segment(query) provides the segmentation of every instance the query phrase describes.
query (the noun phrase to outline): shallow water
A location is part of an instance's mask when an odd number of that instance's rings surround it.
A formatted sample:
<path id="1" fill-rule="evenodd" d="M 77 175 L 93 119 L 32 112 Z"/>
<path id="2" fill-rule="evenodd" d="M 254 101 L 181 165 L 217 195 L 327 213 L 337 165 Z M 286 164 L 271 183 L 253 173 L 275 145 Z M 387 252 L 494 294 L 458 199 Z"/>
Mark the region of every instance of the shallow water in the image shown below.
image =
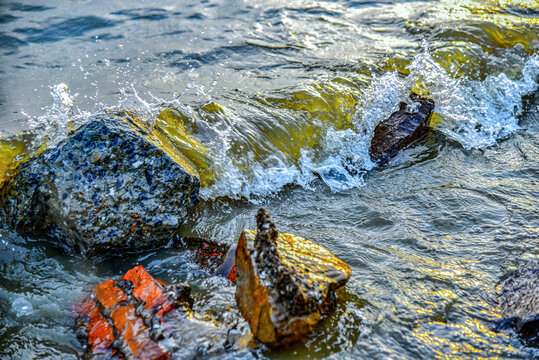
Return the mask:
<path id="1" fill-rule="evenodd" d="M 499 310 L 495 302 L 497 286 L 513 269 L 539 256 L 539 94 L 539 7 L 536 1 L 235 1 L 138 2 L 116 1 L 49 1 L 44 5 L 5 1 L 0 3 L 0 171 L 10 173 L 18 161 L 60 141 L 75 127 L 110 109 L 124 109 L 151 123 L 167 108 L 177 109 L 176 118 L 202 147 L 195 150 L 206 185 L 200 193 L 204 199 L 179 232 L 233 244 L 244 228 L 253 228 L 257 207 L 267 207 L 281 231 L 299 234 L 325 246 L 352 266 L 352 278 L 339 295 L 339 308 L 303 343 L 282 351 L 248 350 L 230 357 L 371 359 L 494 358 L 538 358 L 537 345 L 527 343 L 510 332 L 496 333 Z M 0 358 L 78 358 L 83 350 L 72 331 L 71 306 L 97 283 L 120 275 L 136 264 L 143 264 L 152 275 L 167 282 L 184 281 L 192 285 L 198 311 L 226 324 L 243 322 L 232 305 L 234 289 L 226 280 L 211 276 L 194 264 L 189 253 L 179 249 L 162 249 L 108 260 L 81 259 L 39 238 L 26 239 L 7 229 L 0 231 Z M 375 125 L 396 109 L 412 89 L 435 99 L 434 130 L 418 144 L 402 153 L 382 169 L 373 169 L 367 155 Z"/>

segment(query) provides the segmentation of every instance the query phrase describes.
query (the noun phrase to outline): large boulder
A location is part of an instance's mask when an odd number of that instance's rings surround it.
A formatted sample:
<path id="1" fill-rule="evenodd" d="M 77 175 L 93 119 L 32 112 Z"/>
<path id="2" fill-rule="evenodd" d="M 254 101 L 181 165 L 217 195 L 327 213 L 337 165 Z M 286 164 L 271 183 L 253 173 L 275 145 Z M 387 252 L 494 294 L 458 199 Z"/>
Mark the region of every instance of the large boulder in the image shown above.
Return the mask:
<path id="1" fill-rule="evenodd" d="M 384 165 L 392 158 L 397 155 L 398 151 L 426 134 L 429 128 L 430 118 L 435 105 L 432 100 L 421 97 L 414 93 L 410 93 L 411 104 L 401 102 L 399 110 L 391 114 L 389 118 L 381 122 L 375 129 L 369 152 L 371 160 L 378 165 Z"/>
<path id="2" fill-rule="evenodd" d="M 506 322 L 511 323 L 517 332 L 527 338 L 539 335 L 539 263 L 530 262 L 523 267 L 512 273 L 500 286 L 501 290 L 499 297 L 499 302 L 501 310 L 501 314 Z"/>
<path id="3" fill-rule="evenodd" d="M 240 331 L 218 326 L 212 322 L 205 320 L 192 310 L 193 300 L 190 295 L 190 287 L 185 284 L 167 285 L 151 276 L 142 266 L 137 266 L 117 280 L 110 279 L 96 286 L 91 293 L 75 306 L 75 322 L 77 334 L 85 346 L 87 357 L 98 359 L 110 358 L 123 359 L 192 359 L 222 356 L 226 352 L 243 348 L 249 343 L 250 335 L 242 335 Z"/>
<path id="4" fill-rule="evenodd" d="M 198 192 L 200 185 L 196 168 L 173 143 L 163 136 L 158 136 L 146 125 L 134 117 L 123 113 L 108 115 L 84 125 L 71 136 L 53 148 L 21 165 L 18 172 L 0 191 L 0 217 L 4 224 L 26 233 L 37 233 L 61 240 L 68 247 L 82 253 L 102 253 L 152 247 L 168 242 L 191 208 L 198 203 Z"/>
<path id="5" fill-rule="evenodd" d="M 236 271 L 236 300 L 240 311 L 249 324 L 253 335 L 260 341 L 270 347 L 282 346 L 297 341 L 313 330 L 323 314 L 334 308 L 336 301 L 335 290 L 346 283 L 352 273 L 350 267 L 323 247 L 301 237 L 289 234 L 280 234 L 265 209 L 260 209 L 257 215 L 257 224 L 258 232 L 251 230 L 243 231 L 238 242 L 235 261 Z"/>

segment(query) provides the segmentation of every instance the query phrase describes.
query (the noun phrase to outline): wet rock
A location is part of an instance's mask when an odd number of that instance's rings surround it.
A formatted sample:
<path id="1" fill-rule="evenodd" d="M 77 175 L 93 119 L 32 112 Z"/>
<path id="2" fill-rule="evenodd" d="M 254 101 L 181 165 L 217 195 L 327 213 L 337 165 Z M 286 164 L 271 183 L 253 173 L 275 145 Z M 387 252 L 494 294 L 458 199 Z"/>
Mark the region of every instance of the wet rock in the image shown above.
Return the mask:
<path id="1" fill-rule="evenodd" d="M 230 329 L 220 327 L 213 323 L 205 321 L 192 310 L 193 300 L 190 295 L 190 286 L 183 284 L 166 285 L 153 277 L 140 265 L 129 271 L 118 280 L 108 280 L 98 285 L 93 289 L 92 294 L 84 299 L 75 306 L 76 315 L 75 326 L 78 336 L 83 342 L 86 348 L 86 356 L 95 358 L 158 359 L 193 359 L 219 356 L 230 350 L 237 350 L 244 346 L 248 341 L 232 337 Z"/>
<path id="2" fill-rule="evenodd" d="M 7 182 L 16 171 L 20 163 L 27 161 L 31 152 L 39 151 L 39 149 L 34 149 L 33 142 L 33 136 L 26 131 L 15 136 L 4 136 L 0 137 L 0 189 Z"/>
<path id="3" fill-rule="evenodd" d="M 206 239 L 195 237 L 180 237 L 179 240 L 174 243 L 174 246 L 183 250 L 188 250 L 193 256 L 193 261 L 202 268 L 212 273 L 214 273 L 216 269 L 225 257 L 230 246 L 225 243 L 221 243 Z"/>
<path id="4" fill-rule="evenodd" d="M 265 209 L 260 209 L 257 215 L 257 224 L 258 232 L 246 230 L 241 234 L 236 251 L 236 300 L 241 313 L 248 322 L 254 336 L 260 341 L 270 347 L 275 347 L 288 344 L 298 340 L 313 330 L 323 314 L 334 308 L 336 302 L 335 289 L 345 284 L 352 272 L 349 266 L 326 249 L 304 238 L 289 234 L 280 234 Z"/>
<path id="5" fill-rule="evenodd" d="M 236 283 L 236 275 L 235 260 L 235 256 L 237 245 L 232 245 L 228 250 L 222 260 L 220 264 L 215 271 L 215 275 L 222 276 L 228 278 L 232 283 Z"/>
<path id="6" fill-rule="evenodd" d="M 392 114 L 389 118 L 381 122 L 375 129 L 374 136 L 371 142 L 371 146 L 369 151 L 371 160 L 378 165 L 384 165 L 392 158 L 397 155 L 398 151 L 400 150 L 427 133 L 429 126 L 430 118 L 435 105 L 432 100 L 423 98 L 414 93 L 410 93 L 411 104 L 400 102 L 400 109 Z"/>
<path id="7" fill-rule="evenodd" d="M 164 137 L 156 137 L 146 125 L 128 114 L 105 116 L 83 126 L 67 139 L 55 147 L 21 165 L 18 172 L 0 191 L 0 217 L 5 224 L 24 233 L 37 233 L 58 239 L 70 248 L 82 253 L 102 253 L 154 247 L 168 242 L 191 208 L 198 203 L 199 181 L 196 168 L 175 146 Z"/>
<path id="8" fill-rule="evenodd" d="M 523 267 L 517 270 L 501 284 L 501 292 L 499 296 L 499 302 L 503 318 L 514 326 L 515 330 L 527 338 L 531 337 L 538 336 L 539 332 L 539 262 L 530 262 Z"/>
<path id="9" fill-rule="evenodd" d="M 235 255 L 236 245 L 231 245 L 224 243 L 196 237 L 180 237 L 173 243 L 173 247 L 188 251 L 193 261 L 203 269 L 207 271 L 211 274 L 228 278 L 231 282 L 235 283 Z"/>

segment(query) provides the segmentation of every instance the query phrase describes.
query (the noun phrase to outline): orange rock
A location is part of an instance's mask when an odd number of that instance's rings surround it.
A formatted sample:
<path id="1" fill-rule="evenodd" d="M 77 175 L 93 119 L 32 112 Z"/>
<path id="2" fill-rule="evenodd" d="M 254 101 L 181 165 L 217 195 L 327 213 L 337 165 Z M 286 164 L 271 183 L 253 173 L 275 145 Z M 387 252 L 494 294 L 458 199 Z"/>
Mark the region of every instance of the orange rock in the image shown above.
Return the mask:
<path id="1" fill-rule="evenodd" d="M 136 315 L 136 308 L 137 303 L 143 304 L 146 309 L 150 310 L 159 309 L 158 317 L 163 315 L 174 308 L 174 303 L 169 299 L 161 287 L 161 283 L 149 275 L 141 265 L 127 272 L 122 279 L 129 282 L 120 284 L 111 279 L 95 286 L 93 293 L 94 300 L 88 296 L 75 307 L 75 311 L 83 316 L 86 326 L 86 337 L 91 354 L 95 356 L 115 356 L 119 358 L 125 356 L 132 359 L 164 360 L 168 358 L 168 353 L 155 341 L 151 337 L 150 332 L 142 317 Z M 125 292 L 121 285 L 132 291 Z M 119 335 L 115 342 L 115 332 Z M 101 306 L 103 313 L 99 310 Z"/>
<path id="2" fill-rule="evenodd" d="M 136 359 L 150 359 L 155 360 L 168 359 L 168 354 L 160 348 L 158 344 L 151 339 L 148 329 L 141 318 L 136 316 L 134 305 L 118 306 L 111 314 L 111 318 L 115 328 L 119 331 L 130 353 L 130 355 Z M 127 352 L 125 349 L 123 353 Z"/>
<path id="3" fill-rule="evenodd" d="M 125 294 L 121 289 L 114 286 L 114 280 L 108 280 L 96 286 L 94 290 L 94 294 L 96 298 L 105 309 L 110 310 L 117 304 L 122 301 L 128 300 Z"/>
<path id="4" fill-rule="evenodd" d="M 160 306 L 169 301 L 166 294 L 161 288 L 162 284 L 152 277 L 143 267 L 140 265 L 128 271 L 121 279 L 130 281 L 133 283 L 134 287 L 131 294 L 138 300 L 144 303 L 147 310 L 152 310 Z"/>
<path id="5" fill-rule="evenodd" d="M 164 290 L 164 286 L 162 282 L 152 277 L 141 265 L 129 270 L 121 279 L 123 280 L 127 280 L 133 283 L 132 295 L 141 302 L 145 304 L 146 309 L 151 312 L 155 312 L 161 318 L 166 313 L 177 307 Z M 190 302 L 189 298 L 189 289 L 185 289 L 187 290 L 186 298 L 182 299 L 188 303 Z"/>
<path id="6" fill-rule="evenodd" d="M 87 296 L 79 305 L 77 312 L 84 314 L 87 318 L 87 324 L 85 328 L 88 340 L 89 347 L 94 354 L 112 354 L 113 352 L 112 346 L 114 339 L 113 329 L 109 322 L 101 314 L 94 300 Z"/>
<path id="7" fill-rule="evenodd" d="M 192 300 L 190 296 L 190 286 L 183 284 L 166 285 L 154 278 L 140 265 L 129 271 L 117 281 L 108 280 L 96 286 L 91 294 L 74 307 L 78 314 L 76 327 L 80 337 L 87 341 L 89 355 L 98 358 L 161 360 L 184 354 L 195 357 L 217 356 L 236 346 L 234 342 L 238 341 L 238 347 L 246 342 L 236 336 L 229 339 L 229 329 L 219 327 L 215 324 L 203 320 L 192 311 Z"/>
<path id="8" fill-rule="evenodd" d="M 121 306 L 112 311 L 110 317 L 115 328 L 119 330 L 121 333 L 125 332 L 127 326 L 131 318 L 136 318 L 134 309 L 135 310 L 133 305 L 126 306 Z M 130 339 L 124 339 L 128 341 Z"/>
<path id="9" fill-rule="evenodd" d="M 235 265 L 234 265 L 231 270 L 227 277 L 232 283 L 236 283 L 236 277 L 237 277 L 236 273 L 236 269 Z"/>

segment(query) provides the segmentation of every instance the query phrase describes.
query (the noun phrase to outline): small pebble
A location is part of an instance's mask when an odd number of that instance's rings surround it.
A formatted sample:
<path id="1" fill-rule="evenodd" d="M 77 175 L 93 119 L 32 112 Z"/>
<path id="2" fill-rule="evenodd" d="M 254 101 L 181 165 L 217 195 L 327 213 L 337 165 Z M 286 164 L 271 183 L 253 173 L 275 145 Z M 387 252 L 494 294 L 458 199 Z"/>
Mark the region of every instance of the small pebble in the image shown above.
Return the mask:
<path id="1" fill-rule="evenodd" d="M 89 160 L 91 164 L 95 164 L 96 163 L 100 160 L 102 156 L 100 152 L 96 149 L 94 150 L 93 150 L 90 156 Z"/>

